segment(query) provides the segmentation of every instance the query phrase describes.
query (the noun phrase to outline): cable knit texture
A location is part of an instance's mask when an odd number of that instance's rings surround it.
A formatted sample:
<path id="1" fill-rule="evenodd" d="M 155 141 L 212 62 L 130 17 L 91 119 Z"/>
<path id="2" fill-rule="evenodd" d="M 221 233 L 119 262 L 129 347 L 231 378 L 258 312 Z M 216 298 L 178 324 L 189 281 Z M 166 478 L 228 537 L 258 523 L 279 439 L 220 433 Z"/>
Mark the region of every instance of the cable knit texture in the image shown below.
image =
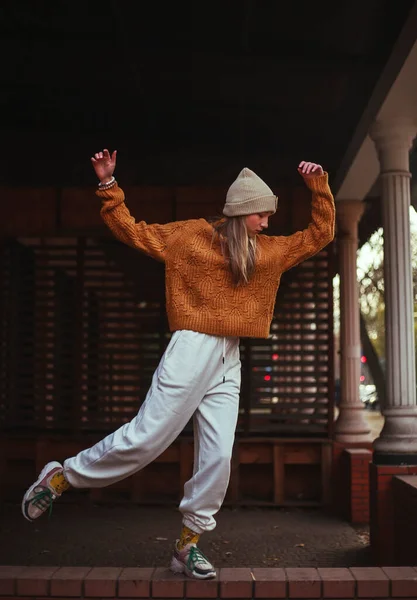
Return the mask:
<path id="1" fill-rule="evenodd" d="M 317 253 L 334 238 L 335 207 L 333 197 L 328 184 L 328 175 L 324 175 L 304 180 L 312 192 L 312 216 L 308 228 L 288 236 L 257 235 L 257 263 L 254 275 L 247 284 L 236 287 L 233 283 L 226 261 L 223 257 L 218 239 L 213 237 L 213 226 L 204 219 L 180 221 L 164 224 L 148 224 L 144 221 L 136 222 L 126 206 L 124 192 L 117 185 L 108 190 L 97 190 L 96 194 L 102 199 L 101 216 L 116 238 L 122 242 L 165 263 L 166 302 L 170 331 L 185 329 L 212 335 L 265 338 L 269 336 L 275 300 L 281 276 L 284 272 Z"/>

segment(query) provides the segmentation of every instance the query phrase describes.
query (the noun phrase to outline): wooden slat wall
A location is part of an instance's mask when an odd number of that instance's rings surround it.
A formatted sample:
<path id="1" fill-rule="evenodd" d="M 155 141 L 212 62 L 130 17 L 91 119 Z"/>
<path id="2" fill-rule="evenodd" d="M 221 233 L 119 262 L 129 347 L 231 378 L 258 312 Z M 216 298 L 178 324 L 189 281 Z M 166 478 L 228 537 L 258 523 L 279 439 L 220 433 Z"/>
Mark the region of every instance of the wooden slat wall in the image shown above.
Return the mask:
<path id="1" fill-rule="evenodd" d="M 333 410 L 333 353 L 332 292 L 332 250 L 331 245 L 314 257 L 287 273 L 283 279 L 278 293 L 270 338 L 265 340 L 247 340 L 243 355 L 246 374 L 246 404 L 246 421 L 245 429 L 254 433 L 309 434 L 326 435 L 330 434 Z"/>
<path id="2" fill-rule="evenodd" d="M 152 374 L 169 339 L 161 301 L 136 301 L 133 285 L 120 270 L 112 267 L 102 248 L 92 240 L 81 238 L 61 238 L 42 240 L 29 238 L 7 245 L 3 251 L 2 297 L 3 302 L 1 384 L 3 424 L 8 427 L 51 429 L 55 431 L 109 430 L 130 419 L 137 411 L 150 384 Z"/>
<path id="3" fill-rule="evenodd" d="M 113 241 L 85 237 L 49 238 L 24 238 L 6 244 L 2 249 L 1 312 L 0 418 L 3 428 L 49 430 L 56 432 L 111 431 L 134 416 L 144 399 L 160 357 L 170 339 L 165 314 L 162 265 Z M 242 340 L 241 347 L 243 369 L 241 407 L 238 431 L 251 435 L 269 434 L 327 436 L 330 432 L 332 408 L 332 275 L 331 246 L 285 275 L 278 296 L 270 340 Z"/>

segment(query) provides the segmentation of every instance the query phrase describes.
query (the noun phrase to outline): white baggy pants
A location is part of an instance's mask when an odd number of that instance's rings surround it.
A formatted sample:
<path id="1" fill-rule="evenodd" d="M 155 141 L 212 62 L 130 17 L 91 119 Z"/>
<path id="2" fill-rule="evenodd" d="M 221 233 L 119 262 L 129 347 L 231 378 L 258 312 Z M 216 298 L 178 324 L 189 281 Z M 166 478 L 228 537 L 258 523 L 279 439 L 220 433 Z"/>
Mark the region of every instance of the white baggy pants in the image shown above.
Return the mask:
<path id="1" fill-rule="evenodd" d="M 74 488 L 105 487 L 131 475 L 148 465 L 176 439 L 190 419 L 194 415 L 194 474 L 184 487 L 184 495 L 179 508 L 183 516 L 183 524 L 198 533 L 211 530 L 217 525 L 213 516 L 220 509 L 229 483 L 231 458 L 238 413 L 241 370 L 239 355 L 239 338 L 213 336 L 187 330 L 181 330 L 174 333 L 153 377 L 147 396 L 136 417 L 96 444 L 64 462 L 64 476 Z"/>

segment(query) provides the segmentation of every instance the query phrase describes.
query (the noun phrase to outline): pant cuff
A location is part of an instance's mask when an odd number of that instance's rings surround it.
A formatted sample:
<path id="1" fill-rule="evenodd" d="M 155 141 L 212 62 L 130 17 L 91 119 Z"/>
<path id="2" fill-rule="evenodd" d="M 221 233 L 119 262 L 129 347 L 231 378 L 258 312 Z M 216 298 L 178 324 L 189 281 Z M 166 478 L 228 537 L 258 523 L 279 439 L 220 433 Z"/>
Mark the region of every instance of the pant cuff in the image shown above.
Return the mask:
<path id="1" fill-rule="evenodd" d="M 183 525 L 187 527 L 193 531 L 194 532 L 200 535 L 206 532 L 211 530 L 215 528 L 216 523 L 215 522 L 211 525 L 205 528 L 203 528 L 195 523 L 194 521 L 187 517 L 183 517 Z"/>
<path id="2" fill-rule="evenodd" d="M 70 485 L 71 487 L 80 489 L 89 487 L 87 486 L 80 485 L 80 484 L 77 480 L 77 476 L 66 466 L 64 461 L 63 468 L 63 474 L 66 480 Z"/>

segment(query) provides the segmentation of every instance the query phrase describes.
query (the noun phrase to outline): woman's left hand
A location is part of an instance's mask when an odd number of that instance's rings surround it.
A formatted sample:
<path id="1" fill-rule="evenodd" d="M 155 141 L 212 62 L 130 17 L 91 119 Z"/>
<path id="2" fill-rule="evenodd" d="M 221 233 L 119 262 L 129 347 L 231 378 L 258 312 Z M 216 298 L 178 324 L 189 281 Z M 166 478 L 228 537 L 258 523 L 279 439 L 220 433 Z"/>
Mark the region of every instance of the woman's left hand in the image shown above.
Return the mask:
<path id="1" fill-rule="evenodd" d="M 298 171 L 303 178 L 310 178 L 318 176 L 325 174 L 324 173 L 322 166 L 318 164 L 310 162 L 302 161 L 298 167 Z"/>

